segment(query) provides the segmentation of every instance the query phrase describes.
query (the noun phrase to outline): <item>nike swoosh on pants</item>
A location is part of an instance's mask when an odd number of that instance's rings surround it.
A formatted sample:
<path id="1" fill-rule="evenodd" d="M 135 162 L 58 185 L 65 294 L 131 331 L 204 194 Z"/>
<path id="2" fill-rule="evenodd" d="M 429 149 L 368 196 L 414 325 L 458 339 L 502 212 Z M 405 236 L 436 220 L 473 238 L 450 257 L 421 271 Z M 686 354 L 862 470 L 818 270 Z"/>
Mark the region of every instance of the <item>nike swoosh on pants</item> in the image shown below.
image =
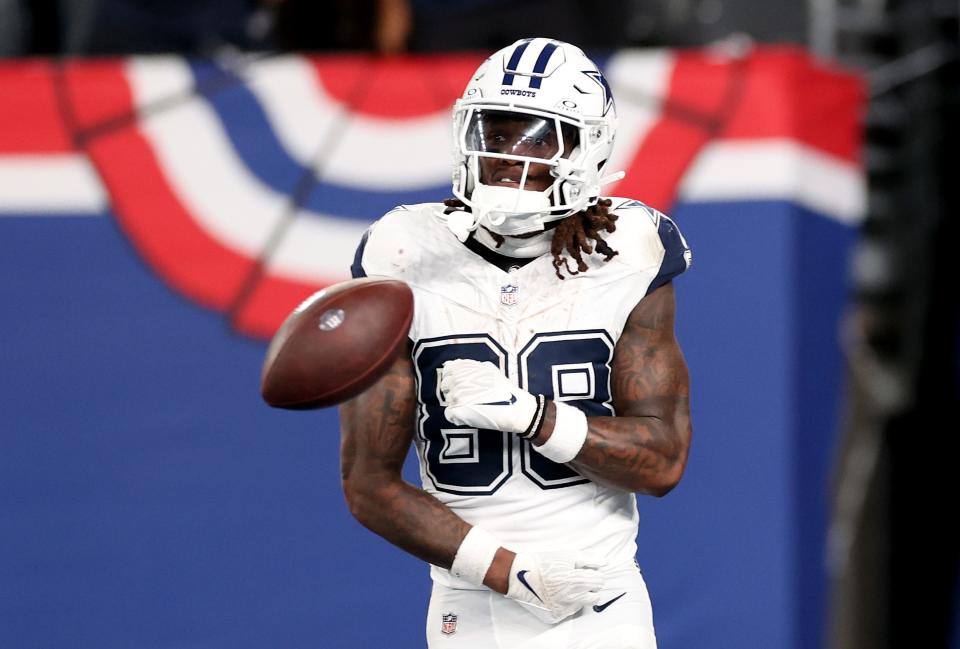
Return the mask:
<path id="1" fill-rule="evenodd" d="M 608 607 L 615 602 L 627 594 L 624 592 L 603 604 L 596 604 L 592 607 L 595 612 L 599 613 L 604 611 Z"/>

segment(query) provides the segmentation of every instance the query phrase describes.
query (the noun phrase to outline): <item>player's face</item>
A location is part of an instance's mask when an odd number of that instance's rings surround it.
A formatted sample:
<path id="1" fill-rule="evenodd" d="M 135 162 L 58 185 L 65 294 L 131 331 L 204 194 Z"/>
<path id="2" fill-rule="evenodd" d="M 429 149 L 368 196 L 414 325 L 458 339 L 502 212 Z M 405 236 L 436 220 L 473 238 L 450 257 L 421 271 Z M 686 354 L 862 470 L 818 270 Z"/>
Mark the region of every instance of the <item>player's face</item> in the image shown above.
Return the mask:
<path id="1" fill-rule="evenodd" d="M 497 111 L 481 111 L 474 117 L 468 136 L 469 145 L 479 151 L 545 159 L 552 159 L 560 150 L 560 138 L 563 138 L 563 157 L 568 157 L 576 144 L 577 134 L 575 127 L 563 124 L 562 135 L 558 134 L 554 121 L 529 115 Z M 519 188 L 524 168 L 524 161 L 479 156 L 480 180 L 487 185 Z M 527 191 L 543 191 L 550 187 L 554 180 L 548 164 L 531 163 L 523 187 Z"/>

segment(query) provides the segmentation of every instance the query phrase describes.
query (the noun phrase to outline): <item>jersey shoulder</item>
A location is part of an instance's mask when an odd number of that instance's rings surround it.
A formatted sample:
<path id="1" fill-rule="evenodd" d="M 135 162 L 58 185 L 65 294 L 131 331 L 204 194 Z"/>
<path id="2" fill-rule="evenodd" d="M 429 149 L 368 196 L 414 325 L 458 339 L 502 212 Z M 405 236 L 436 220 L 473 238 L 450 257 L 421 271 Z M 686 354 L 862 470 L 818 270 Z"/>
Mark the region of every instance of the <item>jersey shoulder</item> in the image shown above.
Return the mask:
<path id="1" fill-rule="evenodd" d="M 440 250 L 449 246 L 452 235 L 442 219 L 445 207 L 442 203 L 424 203 L 413 205 L 401 205 L 388 212 L 370 226 L 362 238 L 355 253 L 351 273 L 354 278 L 370 275 L 383 275 L 410 280 L 409 274 L 424 262 L 424 252 Z"/>
<path id="2" fill-rule="evenodd" d="M 656 275 L 648 288 L 648 293 L 686 271 L 692 265 L 692 252 L 678 226 L 670 217 L 638 200 L 620 197 L 608 197 L 612 204 L 609 211 L 617 215 L 615 232 L 608 236 L 608 242 L 619 254 L 621 261 L 640 268 L 658 266 Z"/>

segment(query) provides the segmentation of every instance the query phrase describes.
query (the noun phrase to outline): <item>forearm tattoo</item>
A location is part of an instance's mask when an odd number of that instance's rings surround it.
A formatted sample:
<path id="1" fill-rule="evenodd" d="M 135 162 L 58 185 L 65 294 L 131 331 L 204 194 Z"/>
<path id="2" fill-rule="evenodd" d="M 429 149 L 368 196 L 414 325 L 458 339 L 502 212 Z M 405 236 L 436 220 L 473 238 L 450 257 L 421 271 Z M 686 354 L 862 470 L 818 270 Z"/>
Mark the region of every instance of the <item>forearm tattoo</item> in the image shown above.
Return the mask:
<path id="1" fill-rule="evenodd" d="M 402 466 L 412 439 L 417 405 L 412 367 L 408 357 L 396 362 L 389 372 L 373 387 L 340 408 L 342 437 L 341 448 L 341 472 L 345 494 L 352 513 L 364 526 L 406 551 L 432 564 L 449 568 L 460 544 L 470 526 L 432 496 L 404 481 L 401 476 Z"/>

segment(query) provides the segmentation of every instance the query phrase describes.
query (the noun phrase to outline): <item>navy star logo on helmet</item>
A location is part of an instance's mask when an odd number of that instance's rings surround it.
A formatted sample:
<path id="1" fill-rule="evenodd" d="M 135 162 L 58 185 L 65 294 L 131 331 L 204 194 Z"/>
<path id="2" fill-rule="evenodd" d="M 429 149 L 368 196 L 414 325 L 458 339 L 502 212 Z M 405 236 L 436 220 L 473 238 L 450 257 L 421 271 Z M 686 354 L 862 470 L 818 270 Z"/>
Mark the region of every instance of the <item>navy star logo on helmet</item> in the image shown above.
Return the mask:
<path id="1" fill-rule="evenodd" d="M 602 73 L 597 70 L 587 70 L 582 73 L 587 76 L 597 83 L 601 88 L 604 95 L 603 103 L 604 107 L 603 114 L 605 115 L 611 108 L 615 107 L 613 95 L 608 82 Z"/>

